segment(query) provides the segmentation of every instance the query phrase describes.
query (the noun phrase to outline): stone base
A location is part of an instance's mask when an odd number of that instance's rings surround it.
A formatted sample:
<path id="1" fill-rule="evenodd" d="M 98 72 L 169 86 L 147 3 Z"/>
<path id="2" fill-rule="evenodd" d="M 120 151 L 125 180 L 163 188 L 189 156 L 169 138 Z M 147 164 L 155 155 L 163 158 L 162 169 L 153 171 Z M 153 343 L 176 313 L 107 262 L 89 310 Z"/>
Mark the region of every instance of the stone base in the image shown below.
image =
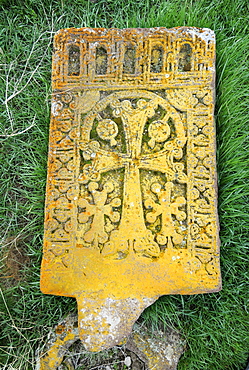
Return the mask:
<path id="1" fill-rule="evenodd" d="M 96 355 L 96 359 L 86 351 L 82 344 L 73 347 L 76 342 L 80 339 L 77 324 L 77 316 L 73 315 L 69 315 L 50 333 L 46 351 L 39 355 L 37 361 L 36 370 L 55 370 L 67 368 L 69 370 L 75 370 L 75 362 L 79 368 L 80 364 L 91 367 L 101 367 L 105 363 L 107 369 L 112 370 L 118 366 L 122 369 L 126 364 L 126 369 L 133 370 L 176 370 L 179 359 L 185 349 L 185 345 L 178 332 L 168 329 L 165 333 L 161 330 L 152 330 L 140 325 L 136 324 L 134 328 L 123 344 L 110 350 L 105 350 Z"/>

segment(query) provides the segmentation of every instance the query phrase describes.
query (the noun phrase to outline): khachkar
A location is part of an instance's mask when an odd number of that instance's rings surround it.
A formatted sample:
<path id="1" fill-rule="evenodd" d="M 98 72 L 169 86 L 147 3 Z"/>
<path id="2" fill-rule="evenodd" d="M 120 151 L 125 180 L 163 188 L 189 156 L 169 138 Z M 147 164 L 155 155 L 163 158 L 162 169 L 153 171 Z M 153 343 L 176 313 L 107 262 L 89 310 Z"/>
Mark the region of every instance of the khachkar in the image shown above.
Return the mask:
<path id="1" fill-rule="evenodd" d="M 215 160 L 215 133 L 213 117 L 214 102 L 215 54 L 214 34 L 211 30 L 181 27 L 173 29 L 158 28 L 152 29 L 67 29 L 58 32 L 55 37 L 52 80 L 53 88 L 46 201 L 44 251 L 41 276 L 41 288 L 44 293 L 76 297 L 78 304 L 80 337 L 88 350 L 97 351 L 118 344 L 129 333 L 134 322 L 143 310 L 162 294 L 191 294 L 220 291 L 221 287 L 219 264 L 219 249 Z"/>

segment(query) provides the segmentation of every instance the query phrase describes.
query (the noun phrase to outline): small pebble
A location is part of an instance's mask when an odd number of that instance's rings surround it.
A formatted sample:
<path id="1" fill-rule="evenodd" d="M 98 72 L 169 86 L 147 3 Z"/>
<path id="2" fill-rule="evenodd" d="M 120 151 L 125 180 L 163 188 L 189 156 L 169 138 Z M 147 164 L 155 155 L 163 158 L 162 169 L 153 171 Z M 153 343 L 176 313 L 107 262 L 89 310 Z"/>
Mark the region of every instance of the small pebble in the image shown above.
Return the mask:
<path id="1" fill-rule="evenodd" d="M 127 356 L 124 361 L 124 364 L 128 367 L 132 366 L 131 365 L 131 357 L 129 356 Z"/>

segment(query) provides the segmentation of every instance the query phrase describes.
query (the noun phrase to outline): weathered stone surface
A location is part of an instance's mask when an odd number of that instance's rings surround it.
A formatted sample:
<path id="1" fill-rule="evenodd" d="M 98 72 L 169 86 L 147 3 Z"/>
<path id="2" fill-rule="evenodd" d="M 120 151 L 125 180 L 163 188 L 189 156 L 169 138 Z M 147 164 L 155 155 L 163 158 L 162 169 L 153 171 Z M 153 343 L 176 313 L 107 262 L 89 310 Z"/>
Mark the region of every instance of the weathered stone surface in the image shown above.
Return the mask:
<path id="1" fill-rule="evenodd" d="M 153 29 L 67 29 L 58 32 L 55 37 L 53 63 L 53 89 L 46 200 L 44 250 L 41 274 L 41 288 L 44 293 L 76 297 L 78 304 L 80 336 L 87 350 L 96 351 L 116 345 L 126 336 L 141 312 L 162 294 L 192 294 L 219 291 L 221 287 L 219 264 L 219 249 L 215 160 L 215 133 L 213 116 L 214 104 L 215 50 L 214 34 L 212 30 L 182 27 L 174 29 L 157 28 Z"/>
<path id="2" fill-rule="evenodd" d="M 149 329 L 144 326 L 135 325 L 125 344 L 114 348 L 113 351 L 109 350 L 104 351 L 93 361 L 92 357 L 89 358 L 89 353 L 83 349 L 83 345 L 77 345 L 79 338 L 77 323 L 77 316 L 73 315 L 68 315 L 65 319 L 58 324 L 54 330 L 50 332 L 48 341 L 44 350 L 38 355 L 37 359 L 36 370 L 63 370 L 66 368 L 72 370 L 79 367 L 89 368 L 122 369 L 127 368 L 131 370 L 176 370 L 178 362 L 186 347 L 184 342 L 177 331 L 169 329 L 165 332 L 158 330 L 153 330 Z M 73 365 L 77 363 L 77 367 Z M 106 365 L 105 367 L 102 362 Z"/>
<path id="3" fill-rule="evenodd" d="M 178 362 L 185 349 L 185 344 L 178 333 L 175 331 L 170 329 L 165 333 L 159 330 L 151 332 L 145 327 L 137 327 L 133 329 L 133 330 L 127 341 L 126 345 L 126 349 L 128 349 L 142 360 L 145 366 L 145 370 L 176 370 Z M 142 369 L 139 366 L 138 369 Z"/>

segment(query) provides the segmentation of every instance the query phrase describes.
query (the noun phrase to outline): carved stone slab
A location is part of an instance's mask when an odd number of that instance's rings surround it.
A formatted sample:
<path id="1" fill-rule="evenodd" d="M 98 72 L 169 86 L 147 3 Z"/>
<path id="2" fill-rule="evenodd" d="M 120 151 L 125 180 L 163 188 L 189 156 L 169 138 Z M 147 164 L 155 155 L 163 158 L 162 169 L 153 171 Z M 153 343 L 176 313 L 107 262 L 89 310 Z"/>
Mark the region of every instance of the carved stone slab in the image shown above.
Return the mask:
<path id="1" fill-rule="evenodd" d="M 58 32 L 54 39 L 53 71 L 52 79 L 53 87 L 46 200 L 44 250 L 41 273 L 41 288 L 44 293 L 76 297 L 78 303 L 79 331 L 81 339 L 88 350 L 97 351 L 116 345 L 130 332 L 133 324 L 143 310 L 163 294 L 191 294 L 220 291 L 221 287 L 219 263 L 219 249 L 215 158 L 214 97 L 215 59 L 215 38 L 212 30 L 182 27 L 173 29 L 158 28 L 150 29 L 66 29 Z"/>

